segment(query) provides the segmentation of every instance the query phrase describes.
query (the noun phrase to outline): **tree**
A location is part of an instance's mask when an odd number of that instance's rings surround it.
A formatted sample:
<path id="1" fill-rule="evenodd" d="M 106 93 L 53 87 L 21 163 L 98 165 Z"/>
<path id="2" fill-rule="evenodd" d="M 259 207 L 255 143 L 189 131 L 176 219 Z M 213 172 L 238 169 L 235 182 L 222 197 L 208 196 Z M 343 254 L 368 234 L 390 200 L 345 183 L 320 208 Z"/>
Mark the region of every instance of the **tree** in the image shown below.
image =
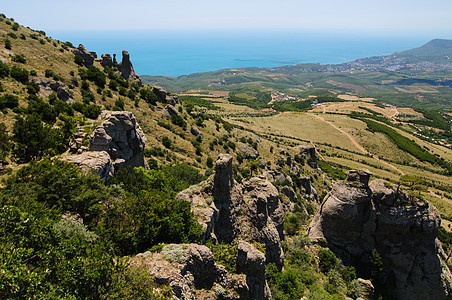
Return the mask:
<path id="1" fill-rule="evenodd" d="M 20 163 L 25 163 L 35 159 L 39 159 L 47 155 L 61 153 L 67 149 L 67 145 L 65 142 L 64 137 L 60 129 L 51 127 L 47 125 L 43 125 L 41 117 L 35 112 L 31 113 L 33 114 L 27 115 L 25 119 L 20 116 L 18 116 L 13 126 L 13 135 L 12 139 L 15 143 L 13 150 L 13 155 L 15 160 Z"/>
<path id="2" fill-rule="evenodd" d="M 7 155 L 8 155 L 11 148 L 11 144 L 9 135 L 8 134 L 6 125 L 4 123 L 0 123 L 0 159 L 4 160 Z"/>

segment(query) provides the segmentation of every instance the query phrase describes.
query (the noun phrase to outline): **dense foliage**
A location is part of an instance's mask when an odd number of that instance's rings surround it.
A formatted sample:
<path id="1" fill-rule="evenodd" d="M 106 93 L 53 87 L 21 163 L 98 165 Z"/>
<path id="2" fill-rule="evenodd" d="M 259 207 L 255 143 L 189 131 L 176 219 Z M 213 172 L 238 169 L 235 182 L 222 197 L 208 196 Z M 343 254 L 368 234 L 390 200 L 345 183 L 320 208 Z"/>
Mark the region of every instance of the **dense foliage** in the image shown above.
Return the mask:
<path id="1" fill-rule="evenodd" d="M 152 289 L 139 290 L 142 284 L 149 286 L 153 284 L 145 274 L 138 275 L 117 259 L 116 255 L 133 254 L 150 248 L 158 242 L 194 242 L 200 234 L 200 226 L 193 217 L 189 203 L 174 198 L 175 192 L 204 177 L 187 165 L 180 164 L 149 171 L 139 168 L 130 173 L 119 171 L 112 185 L 104 186 L 97 175 L 87 174 L 73 164 L 53 159 L 32 162 L 4 181 L 4 186 L 0 191 L 0 265 L 4 271 L 0 273 L 0 293 L 2 297 L 22 299 L 34 298 L 107 299 L 128 295 L 150 296 Z"/>

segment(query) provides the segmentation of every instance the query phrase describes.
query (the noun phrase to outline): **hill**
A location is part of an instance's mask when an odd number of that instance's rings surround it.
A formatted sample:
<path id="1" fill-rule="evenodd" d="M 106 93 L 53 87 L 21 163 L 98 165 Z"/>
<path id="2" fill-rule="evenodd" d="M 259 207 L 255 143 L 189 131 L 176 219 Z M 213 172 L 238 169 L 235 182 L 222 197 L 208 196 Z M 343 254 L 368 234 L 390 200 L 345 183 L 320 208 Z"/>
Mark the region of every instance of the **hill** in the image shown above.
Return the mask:
<path id="1" fill-rule="evenodd" d="M 0 190 L 0 293 L 6 299 L 46 298 L 93 299 L 191 299 L 297 299 L 304 297 L 315 299 L 369 298 L 386 294 L 384 280 L 390 279 L 394 266 L 382 252 L 383 239 L 368 256 L 374 272 L 364 272 L 362 265 L 347 262 L 325 239 L 311 239 L 307 234 L 308 225 L 319 213 L 322 200 L 334 187 L 356 201 L 355 193 L 366 193 L 365 202 L 371 201 L 368 186 L 349 169 L 369 168 L 376 178 L 388 180 L 379 188 L 389 195 L 397 190 L 397 201 L 386 207 L 403 210 L 403 218 L 409 220 L 422 208 L 430 208 L 422 217 L 432 223 L 424 246 L 436 250 L 428 254 L 445 269 L 435 270 L 438 279 L 447 268 L 434 243 L 438 230 L 445 250 L 450 251 L 451 237 L 447 225 L 439 227 L 440 216 L 423 198 L 435 204 L 445 219 L 452 220 L 450 177 L 451 151 L 435 140 L 450 122 L 443 114 L 433 111 L 385 106 L 371 100 L 345 95 L 340 97 L 329 89 L 306 89 L 313 82 L 270 69 L 223 70 L 207 74 L 195 74 L 184 77 L 193 90 L 177 95 L 143 83 L 133 72 L 132 57 L 124 50 L 121 62 L 116 62 L 111 55 L 93 53 L 83 47 L 52 39 L 43 32 L 23 27 L 10 18 L 0 14 L 0 147 L 2 184 Z M 359 90 L 358 80 L 319 71 L 317 79 L 330 87 Z M 308 99 L 301 100 L 274 91 L 283 81 L 285 89 L 302 94 Z M 418 232 L 426 235 L 425 228 L 413 228 L 408 221 L 406 228 L 412 234 L 405 238 L 416 244 Z M 435 293 L 446 294 L 447 287 L 435 286 Z M 322 66 L 304 65 L 309 72 Z M 424 139 L 414 135 L 422 128 Z M 358 171 L 369 180 L 369 171 Z M 328 198 L 337 199 L 335 188 Z M 403 257 L 410 263 L 416 257 Z"/>

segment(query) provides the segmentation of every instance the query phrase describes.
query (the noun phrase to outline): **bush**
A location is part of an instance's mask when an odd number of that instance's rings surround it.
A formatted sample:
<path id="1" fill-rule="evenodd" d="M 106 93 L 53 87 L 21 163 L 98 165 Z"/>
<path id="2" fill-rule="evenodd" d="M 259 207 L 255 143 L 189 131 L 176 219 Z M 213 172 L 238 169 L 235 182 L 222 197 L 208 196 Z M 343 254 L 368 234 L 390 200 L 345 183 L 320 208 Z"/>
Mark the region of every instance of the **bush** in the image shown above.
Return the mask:
<path id="1" fill-rule="evenodd" d="M 163 136 L 165 137 L 162 137 L 162 142 L 163 146 L 169 149 L 171 149 L 172 142 L 171 139 L 170 140 L 167 136 Z"/>
<path id="2" fill-rule="evenodd" d="M 12 109 L 16 107 L 18 107 L 19 101 L 18 97 L 14 95 L 9 94 L 5 94 L 1 96 L 0 97 L 0 110 L 2 110 L 6 108 L 10 108 Z"/>
<path id="3" fill-rule="evenodd" d="M 62 133 L 59 129 L 43 125 L 41 118 L 37 113 L 32 113 L 34 114 L 27 115 L 25 119 L 19 116 L 17 118 L 13 126 L 13 134 L 12 139 L 15 143 L 13 150 L 13 155 L 15 160 L 20 163 L 25 163 L 35 159 L 39 159 L 47 155 L 53 155 L 63 153 L 67 148 L 67 141 Z"/>
<path id="4" fill-rule="evenodd" d="M 74 62 L 78 65 L 83 66 L 84 64 L 84 60 L 81 56 L 77 55 L 75 55 L 74 58 Z"/>
<path id="5" fill-rule="evenodd" d="M 336 258 L 335 254 L 328 249 L 324 250 L 320 250 L 318 254 L 319 258 L 319 266 L 322 271 L 323 272 L 327 272 L 333 268 L 334 268 L 337 262 L 337 258 Z"/>
<path id="6" fill-rule="evenodd" d="M 12 45 L 10 40 L 7 38 L 6 38 L 4 42 L 5 46 L 6 49 L 10 50 L 12 49 Z"/>
<path id="7" fill-rule="evenodd" d="M 1 60 L 0 63 L 0 78 L 4 78 L 8 76 L 9 76 L 10 70 L 7 64 L 2 62 Z"/>
<path id="8" fill-rule="evenodd" d="M 17 66 L 18 65 L 15 65 L 11 67 L 10 72 L 11 77 L 12 77 L 18 81 L 24 83 L 26 83 L 28 80 L 29 72 L 26 70 Z"/>
<path id="9" fill-rule="evenodd" d="M 113 110 L 118 111 L 123 111 L 124 109 L 125 102 L 124 102 L 123 98 L 119 97 L 119 98 L 115 100 L 115 104 L 113 108 Z"/>
<path id="10" fill-rule="evenodd" d="M 187 125 L 184 119 L 179 115 L 174 114 L 174 115 L 171 116 L 171 122 L 176 125 L 185 129 Z"/>
<path id="11" fill-rule="evenodd" d="M 12 28 L 15 32 L 16 31 L 19 29 L 19 24 L 15 22 L 12 24 Z"/>
<path id="12" fill-rule="evenodd" d="M 26 60 L 24 56 L 20 54 L 19 54 L 12 56 L 12 61 L 14 62 L 21 63 L 25 64 L 26 62 Z"/>
<path id="13" fill-rule="evenodd" d="M 94 66 L 90 66 L 87 70 L 83 69 L 84 68 L 79 69 L 80 75 L 83 80 L 87 79 L 88 80 L 92 81 L 98 86 L 102 88 L 105 86 L 106 82 L 106 76 L 101 70 Z M 77 56 L 75 57 L 80 57 L 78 56 Z"/>

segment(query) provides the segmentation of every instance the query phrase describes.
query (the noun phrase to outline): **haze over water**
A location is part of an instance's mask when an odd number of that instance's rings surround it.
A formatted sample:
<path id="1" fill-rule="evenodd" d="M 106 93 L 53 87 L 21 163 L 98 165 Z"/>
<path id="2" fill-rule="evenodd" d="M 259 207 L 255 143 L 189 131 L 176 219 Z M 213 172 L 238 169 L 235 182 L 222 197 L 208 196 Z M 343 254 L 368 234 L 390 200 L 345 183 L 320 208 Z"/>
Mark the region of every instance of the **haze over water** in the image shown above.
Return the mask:
<path id="1" fill-rule="evenodd" d="M 230 31 L 220 30 L 213 31 L 203 30 L 182 31 L 170 30 L 161 30 L 157 31 L 110 32 L 104 31 L 56 31 L 48 32 L 49 36 L 64 41 L 71 41 L 76 47 L 81 42 L 89 51 L 96 51 L 99 57 L 104 53 L 116 54 L 119 62 L 123 48 L 129 52 L 136 73 L 140 75 L 167 76 L 176 76 L 229 68 L 260 67 L 273 67 L 285 65 L 305 63 L 337 64 L 360 58 L 374 56 L 385 55 L 421 46 L 436 37 L 415 36 L 401 37 L 389 37 L 381 35 L 362 35 L 317 33 L 302 31 L 284 31 L 252 30 L 242 31 L 234 30 Z"/>

